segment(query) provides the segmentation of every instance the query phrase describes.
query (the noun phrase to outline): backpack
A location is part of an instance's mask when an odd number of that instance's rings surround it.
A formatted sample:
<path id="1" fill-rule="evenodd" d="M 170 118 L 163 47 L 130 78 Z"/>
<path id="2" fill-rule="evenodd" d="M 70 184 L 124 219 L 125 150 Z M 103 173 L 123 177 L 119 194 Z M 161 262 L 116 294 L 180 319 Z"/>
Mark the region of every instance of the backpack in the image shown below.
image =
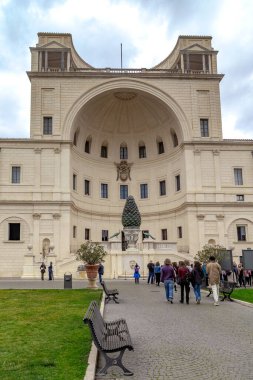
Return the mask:
<path id="1" fill-rule="evenodd" d="M 193 280 L 193 278 L 192 273 L 188 270 L 184 277 L 183 282 L 190 285 Z"/>

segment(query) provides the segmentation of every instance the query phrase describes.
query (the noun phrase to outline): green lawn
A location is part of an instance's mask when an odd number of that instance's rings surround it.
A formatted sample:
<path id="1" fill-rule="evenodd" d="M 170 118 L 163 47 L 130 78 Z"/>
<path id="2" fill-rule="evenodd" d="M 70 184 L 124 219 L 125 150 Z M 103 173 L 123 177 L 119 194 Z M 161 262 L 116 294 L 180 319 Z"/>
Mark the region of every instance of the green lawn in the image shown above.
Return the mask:
<path id="1" fill-rule="evenodd" d="M 82 319 L 91 300 L 101 300 L 102 291 L 82 289 L 80 290 L 0 290 L 0 375 L 1 380 L 82 380 L 87 366 L 87 361 L 91 345 L 91 337 L 87 326 L 83 323 Z"/>
<path id="2" fill-rule="evenodd" d="M 251 303 L 253 303 L 253 289 L 235 289 L 232 294 L 231 297 L 232 298 L 244 301 Z"/>

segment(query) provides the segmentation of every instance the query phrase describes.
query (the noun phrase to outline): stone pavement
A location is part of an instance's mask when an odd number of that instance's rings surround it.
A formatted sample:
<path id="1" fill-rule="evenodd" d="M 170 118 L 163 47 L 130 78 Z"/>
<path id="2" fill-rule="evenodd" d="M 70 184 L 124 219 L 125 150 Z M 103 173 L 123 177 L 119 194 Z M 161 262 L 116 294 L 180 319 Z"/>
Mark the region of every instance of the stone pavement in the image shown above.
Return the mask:
<path id="1" fill-rule="evenodd" d="M 165 300 L 164 286 L 147 285 L 145 280 L 140 280 L 140 285 L 135 285 L 133 281 L 125 281 L 107 281 L 108 288 L 118 287 L 120 304 L 110 303 L 106 305 L 104 317 L 107 321 L 123 317 L 127 320 L 135 351 L 125 351 L 123 362 L 127 367 L 134 372 L 133 380 L 228 380 L 253 379 L 253 363 L 252 359 L 253 347 L 253 308 L 241 305 L 235 302 L 223 301 L 219 307 L 214 307 L 212 297 L 207 298 L 206 293 L 202 292 L 202 301 L 199 306 L 195 302 L 192 288 L 190 294 L 190 304 L 179 304 L 179 298 L 180 286 L 174 296 L 174 304 L 170 304 Z M 116 367 L 111 367 L 106 376 L 102 377 L 97 376 L 96 379 L 124 379 L 122 371 Z M 97 369 L 101 368 L 101 357 L 99 357 Z"/>

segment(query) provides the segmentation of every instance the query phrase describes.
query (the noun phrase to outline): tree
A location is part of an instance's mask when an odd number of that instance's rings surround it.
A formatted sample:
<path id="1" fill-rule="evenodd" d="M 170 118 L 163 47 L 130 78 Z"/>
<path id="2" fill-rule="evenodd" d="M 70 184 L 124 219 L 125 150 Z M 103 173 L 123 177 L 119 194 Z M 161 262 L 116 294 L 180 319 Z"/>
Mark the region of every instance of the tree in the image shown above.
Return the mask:
<path id="1" fill-rule="evenodd" d="M 226 248 L 220 245 L 217 245 L 205 244 L 200 252 L 199 250 L 198 252 L 194 259 L 199 261 L 203 263 L 204 262 L 208 262 L 210 256 L 214 256 L 216 260 L 220 263 L 221 263 L 222 259 L 223 258 L 226 251 Z"/>

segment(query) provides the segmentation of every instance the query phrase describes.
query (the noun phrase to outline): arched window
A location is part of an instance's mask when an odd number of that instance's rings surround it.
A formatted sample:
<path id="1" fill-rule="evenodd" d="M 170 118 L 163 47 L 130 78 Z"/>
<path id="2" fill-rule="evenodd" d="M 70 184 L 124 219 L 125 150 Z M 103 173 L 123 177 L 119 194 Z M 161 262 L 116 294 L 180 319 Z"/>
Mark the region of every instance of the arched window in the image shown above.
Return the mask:
<path id="1" fill-rule="evenodd" d="M 101 146 L 101 151 L 100 156 L 104 158 L 107 158 L 108 156 L 108 146 L 107 142 L 103 142 Z"/>
<path id="2" fill-rule="evenodd" d="M 125 160 L 128 159 L 128 149 L 126 143 L 122 143 L 120 146 L 120 158 L 121 160 Z"/>
<path id="3" fill-rule="evenodd" d="M 92 139 L 90 135 L 86 140 L 85 145 L 84 151 L 87 153 L 90 153 L 91 151 L 91 147 Z"/>
<path id="4" fill-rule="evenodd" d="M 165 152 L 164 147 L 164 145 L 162 140 L 159 136 L 157 139 L 157 148 L 158 154 L 163 154 Z"/>
<path id="5" fill-rule="evenodd" d="M 146 158 L 146 147 L 144 143 L 142 142 L 140 142 L 139 145 L 139 158 Z"/>
<path id="6" fill-rule="evenodd" d="M 178 139 L 177 135 L 174 130 L 171 130 L 171 135 L 173 146 L 174 147 L 178 146 Z"/>

